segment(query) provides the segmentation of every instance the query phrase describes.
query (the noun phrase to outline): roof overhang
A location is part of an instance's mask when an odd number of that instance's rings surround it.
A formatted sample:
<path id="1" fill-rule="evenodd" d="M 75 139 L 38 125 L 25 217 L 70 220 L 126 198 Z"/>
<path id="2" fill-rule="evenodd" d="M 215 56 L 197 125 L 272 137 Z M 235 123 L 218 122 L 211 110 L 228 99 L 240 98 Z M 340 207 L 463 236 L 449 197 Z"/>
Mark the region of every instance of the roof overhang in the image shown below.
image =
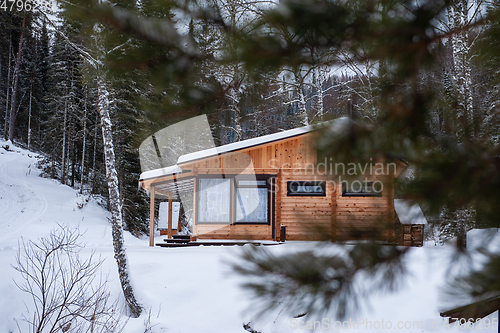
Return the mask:
<path id="1" fill-rule="evenodd" d="M 297 128 L 263 136 L 245 140 L 224 145 L 219 147 L 215 147 L 183 155 L 178 158 L 177 165 L 181 165 L 195 161 L 224 154 L 250 148 L 257 146 L 306 134 L 315 130 L 316 126 L 306 126 Z"/>
<path id="2" fill-rule="evenodd" d="M 183 169 L 181 168 L 177 165 L 167 167 L 158 169 L 151 170 L 141 173 L 140 178 L 141 182 L 145 180 L 152 179 L 160 178 L 164 176 L 168 176 L 181 173 L 183 172 Z"/>

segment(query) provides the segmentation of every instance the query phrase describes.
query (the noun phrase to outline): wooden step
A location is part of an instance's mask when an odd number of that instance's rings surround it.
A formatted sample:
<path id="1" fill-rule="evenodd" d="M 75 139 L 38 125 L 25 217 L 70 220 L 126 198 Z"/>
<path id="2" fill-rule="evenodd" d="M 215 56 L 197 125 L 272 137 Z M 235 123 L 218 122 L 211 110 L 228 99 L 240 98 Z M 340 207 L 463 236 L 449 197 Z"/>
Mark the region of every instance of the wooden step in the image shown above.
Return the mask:
<path id="1" fill-rule="evenodd" d="M 190 242 L 190 239 L 165 239 L 163 240 L 167 243 L 186 243 Z"/>
<path id="2" fill-rule="evenodd" d="M 192 236 L 188 235 L 172 235 L 173 240 L 174 239 L 177 239 L 190 240 L 190 237 Z"/>
<path id="3" fill-rule="evenodd" d="M 242 246 L 246 244 L 252 244 L 258 246 L 263 246 L 278 245 L 281 243 L 275 242 L 268 242 L 264 243 L 256 242 L 214 242 L 210 241 L 204 242 L 194 241 L 192 242 L 173 242 L 161 243 L 157 243 L 156 246 L 171 248 L 179 247 L 183 247 L 206 246 Z M 168 240 L 171 241 L 173 240 Z"/>

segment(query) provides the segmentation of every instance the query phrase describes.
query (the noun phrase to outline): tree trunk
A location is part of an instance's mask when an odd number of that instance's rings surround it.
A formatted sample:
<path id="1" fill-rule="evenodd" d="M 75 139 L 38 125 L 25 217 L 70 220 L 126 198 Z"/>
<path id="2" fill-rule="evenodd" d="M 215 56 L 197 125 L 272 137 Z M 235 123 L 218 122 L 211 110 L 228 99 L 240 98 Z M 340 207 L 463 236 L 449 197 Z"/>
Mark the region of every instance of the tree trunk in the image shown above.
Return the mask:
<path id="1" fill-rule="evenodd" d="M 32 97 L 32 88 L 30 85 L 30 95 L 29 108 L 28 125 L 28 131 L 27 135 L 28 139 L 28 150 L 30 149 L 31 139 L 31 115 Z"/>
<path id="2" fill-rule="evenodd" d="M 98 126 L 97 121 L 96 124 L 94 126 L 94 142 L 93 153 L 92 172 L 92 184 L 95 184 L 95 179 L 96 171 L 95 173 L 96 165 L 96 157 L 97 139 L 97 128 Z M 94 188 L 94 186 L 92 189 L 93 192 Z"/>
<path id="3" fill-rule="evenodd" d="M 316 92 L 317 98 L 317 111 L 316 115 L 317 115 L 319 121 L 321 122 L 323 121 L 325 112 L 324 107 L 324 103 L 325 93 L 323 89 L 323 85 L 326 79 L 324 70 L 319 66 L 313 71 L 313 77 L 314 77 L 313 81 L 315 85 Z"/>
<path id="4" fill-rule="evenodd" d="M 75 142 L 76 141 L 72 140 L 72 155 L 71 172 L 71 187 L 74 188 L 75 186 L 75 173 L 76 157 L 77 155 Z"/>
<path id="5" fill-rule="evenodd" d="M 115 163 L 115 157 L 112 133 L 112 125 L 109 112 L 109 101 L 107 88 L 103 78 L 99 76 L 98 81 L 98 104 L 101 121 L 106 171 L 106 176 L 109 194 L 109 209 L 111 213 L 112 234 L 113 238 L 114 256 L 117 262 L 119 276 L 124 296 L 133 317 L 137 317 L 142 313 L 142 308 L 136 300 L 130 281 L 126 254 L 124 246 L 123 230 L 122 205 L 120 201 L 119 185 Z"/>
<path id="6" fill-rule="evenodd" d="M 84 124 L 83 133 L 83 144 L 82 153 L 81 164 L 81 168 L 80 173 L 81 171 L 81 177 L 80 194 L 84 193 L 83 192 L 84 180 L 85 179 L 84 174 L 85 161 L 86 147 L 87 124 L 87 93 L 88 91 L 86 87 L 85 101 L 84 106 L 84 115 L 83 120 Z"/>
<path id="7" fill-rule="evenodd" d="M 299 98 L 299 107 L 300 119 L 301 123 L 304 127 L 309 125 L 309 121 L 307 113 L 306 100 L 304 92 L 302 86 L 300 86 L 298 90 Z"/>
<path id="8" fill-rule="evenodd" d="M 67 102 L 65 102 L 64 120 L 63 125 L 63 132 L 62 153 L 62 159 L 61 157 L 62 170 L 61 183 L 63 184 L 65 183 L 66 169 L 66 163 L 65 165 L 66 159 L 66 142 L 67 122 Z"/>
<path id="9" fill-rule="evenodd" d="M 458 99 L 458 106 L 457 115 L 460 123 L 462 123 L 460 127 L 470 132 L 473 119 L 472 92 L 471 68 L 469 59 L 470 49 L 468 31 L 462 31 L 452 37 L 452 42 L 454 69 L 454 75 L 453 79 Z M 451 5 L 449 15 L 452 28 L 461 29 L 468 23 L 468 0 L 454 0 Z M 459 136 L 465 134 L 460 131 Z"/>
<path id="10" fill-rule="evenodd" d="M 6 104 L 5 108 L 4 129 L 4 139 L 7 140 L 8 138 L 8 115 L 9 103 L 10 83 L 11 62 L 12 43 L 12 39 L 10 34 L 9 54 L 8 67 L 8 74 L 6 88 Z"/>
<path id="11" fill-rule="evenodd" d="M 14 73 L 14 78 L 11 102 L 10 120 L 9 127 L 9 138 L 11 142 L 13 142 L 15 130 L 15 124 L 17 107 L 16 103 L 17 97 L 18 85 L 20 73 L 21 53 L 22 55 L 24 32 L 26 15 L 25 13 L 23 20 L 21 38 L 20 36 L 19 47 L 16 62 Z"/>

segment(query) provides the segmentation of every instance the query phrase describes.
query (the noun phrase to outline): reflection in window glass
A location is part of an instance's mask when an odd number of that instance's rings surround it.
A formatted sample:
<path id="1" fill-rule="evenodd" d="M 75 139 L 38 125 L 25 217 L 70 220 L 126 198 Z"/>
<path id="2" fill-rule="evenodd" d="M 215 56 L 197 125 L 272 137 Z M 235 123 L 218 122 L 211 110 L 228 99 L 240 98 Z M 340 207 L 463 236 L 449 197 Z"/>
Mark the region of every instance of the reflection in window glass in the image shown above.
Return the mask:
<path id="1" fill-rule="evenodd" d="M 239 182 L 238 180 L 238 185 L 241 186 L 266 186 L 267 184 L 266 180 L 240 180 Z"/>
<path id="2" fill-rule="evenodd" d="M 230 186 L 231 182 L 230 179 L 209 178 L 199 179 L 198 212 L 198 222 L 223 222 L 230 223 L 230 192 L 231 194 Z"/>
<path id="3" fill-rule="evenodd" d="M 236 222 L 245 222 L 268 223 L 268 197 L 267 188 L 237 188 L 236 197 Z"/>
<path id="4" fill-rule="evenodd" d="M 326 190 L 326 185 L 325 181 L 287 181 L 287 196 L 325 196 Z"/>

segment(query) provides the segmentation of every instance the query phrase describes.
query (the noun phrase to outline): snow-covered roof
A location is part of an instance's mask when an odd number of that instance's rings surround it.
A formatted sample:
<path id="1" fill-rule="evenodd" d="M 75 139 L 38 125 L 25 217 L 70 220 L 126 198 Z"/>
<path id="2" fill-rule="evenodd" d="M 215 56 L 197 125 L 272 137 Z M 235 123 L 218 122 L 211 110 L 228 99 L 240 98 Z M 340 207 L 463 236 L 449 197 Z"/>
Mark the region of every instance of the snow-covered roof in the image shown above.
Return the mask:
<path id="1" fill-rule="evenodd" d="M 401 224 L 427 224 L 427 221 L 419 205 L 411 200 L 395 199 L 394 202 L 395 210 L 397 214 Z"/>
<path id="2" fill-rule="evenodd" d="M 164 176 L 171 175 L 179 173 L 182 173 L 183 170 L 177 165 L 167 167 L 158 169 L 151 170 L 141 173 L 140 178 L 140 180 L 142 180 Z"/>
<path id="3" fill-rule="evenodd" d="M 308 133 L 314 130 L 317 127 L 309 126 L 305 126 L 303 127 L 297 128 L 276 133 L 259 137 L 232 143 L 221 146 L 208 149 L 183 155 L 178 158 L 177 164 L 181 164 L 213 156 L 229 152 L 235 151 L 284 139 Z"/>
<path id="4" fill-rule="evenodd" d="M 343 117 L 318 125 L 311 125 L 262 136 L 224 145 L 182 155 L 178 159 L 176 165 L 164 168 L 157 169 L 144 172 L 140 175 L 140 180 L 142 180 L 181 173 L 183 171 L 178 165 L 209 157 L 216 156 L 221 154 L 240 150 L 289 138 L 305 134 L 313 131 L 328 124 L 330 132 L 336 133 L 340 130 L 344 130 L 343 124 L 350 119 Z"/>

